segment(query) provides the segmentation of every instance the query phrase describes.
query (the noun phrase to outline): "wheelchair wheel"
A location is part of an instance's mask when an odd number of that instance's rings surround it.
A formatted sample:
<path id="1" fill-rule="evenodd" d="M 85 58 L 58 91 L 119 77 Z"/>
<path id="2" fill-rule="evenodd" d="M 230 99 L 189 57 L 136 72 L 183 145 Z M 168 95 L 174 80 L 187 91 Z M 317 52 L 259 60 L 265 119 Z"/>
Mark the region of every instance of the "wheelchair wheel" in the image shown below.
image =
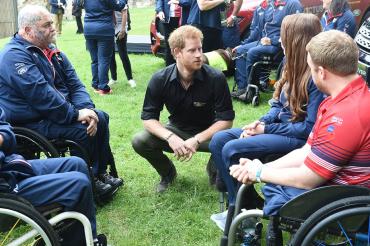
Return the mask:
<path id="1" fill-rule="evenodd" d="M 15 134 L 17 142 L 17 148 L 16 152 L 21 155 L 28 159 L 54 158 L 59 157 L 59 153 L 56 149 L 46 138 L 34 131 L 26 128 L 20 127 L 14 127 L 13 130 Z"/>
<path id="2" fill-rule="evenodd" d="M 304 246 L 319 245 L 327 246 L 332 245 L 356 245 L 360 246 L 364 245 L 368 245 L 370 232 L 369 218 L 370 216 L 370 197 L 366 196 L 359 196 L 342 199 L 327 205 L 310 216 L 301 226 L 296 233 L 292 240 L 291 245 L 296 246 L 300 245 Z"/>
<path id="3" fill-rule="evenodd" d="M 30 205 L 17 200 L 12 199 L 0 196 L 0 245 L 36 245 L 59 246 L 58 236 L 57 236 L 49 222 Z"/>

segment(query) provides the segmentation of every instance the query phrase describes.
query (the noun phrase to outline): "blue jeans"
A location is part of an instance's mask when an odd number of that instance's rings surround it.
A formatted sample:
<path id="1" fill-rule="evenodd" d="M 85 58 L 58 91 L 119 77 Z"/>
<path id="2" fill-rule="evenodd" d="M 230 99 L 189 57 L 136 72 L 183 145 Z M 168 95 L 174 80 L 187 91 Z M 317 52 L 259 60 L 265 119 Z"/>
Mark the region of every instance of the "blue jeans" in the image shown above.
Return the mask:
<path id="1" fill-rule="evenodd" d="M 75 211 L 84 214 L 90 221 L 94 238 L 96 237 L 96 213 L 93 198 L 91 183 L 89 179 L 89 175 L 87 165 L 83 160 L 78 157 L 70 157 L 68 158 L 57 158 L 33 160 L 29 160 L 36 175 L 36 176 L 22 180 L 18 185 L 18 195 L 24 198 L 30 202 L 35 206 L 42 206 L 57 203 L 63 206 L 66 211 Z"/>
<path id="2" fill-rule="evenodd" d="M 109 118 L 108 114 L 100 110 L 96 110 L 99 119 L 97 132 L 95 136 L 91 137 L 87 134 L 87 125 L 82 124 L 79 122 L 72 123 L 68 125 L 57 124 L 46 119 L 39 122 L 30 123 L 22 125 L 25 127 L 33 130 L 44 136 L 48 139 L 57 139 L 59 138 L 72 140 L 80 144 L 86 150 L 89 155 L 89 158 L 92 163 L 93 167 L 94 175 L 105 173 L 109 159 L 110 151 L 111 151 L 109 143 L 110 134 L 109 131 Z M 76 155 L 81 156 L 81 153 L 75 153 Z"/>
<path id="3" fill-rule="evenodd" d="M 216 167 L 219 171 L 224 182 L 227 188 L 229 203 L 234 204 L 235 203 L 237 188 L 237 182 L 229 173 L 229 167 L 234 164 L 238 164 L 240 158 L 259 159 L 270 154 L 285 154 L 304 145 L 306 141 L 301 139 L 292 138 L 274 134 L 262 134 L 240 139 L 240 134 L 242 133 L 242 129 L 238 128 L 234 128 L 226 130 L 220 131 L 213 136 L 209 146 Z"/>
<path id="4" fill-rule="evenodd" d="M 92 82 L 92 87 L 96 89 L 100 89 L 106 91 L 110 89 L 108 85 L 109 77 L 108 78 L 109 67 L 111 62 L 111 58 L 113 54 L 114 46 L 114 36 L 110 37 L 106 37 L 103 39 L 86 39 L 86 46 L 90 53 L 91 58 Z"/>
<path id="5" fill-rule="evenodd" d="M 235 79 L 238 89 L 243 89 L 247 87 L 248 83 L 249 75 L 253 64 L 259 61 L 263 55 L 267 55 L 271 54 L 272 55 L 276 54 L 279 50 L 279 48 L 275 46 L 271 45 L 267 45 L 265 46 L 260 44 L 259 41 L 249 43 L 245 44 L 236 49 L 236 54 L 239 58 L 235 60 L 236 68 L 235 75 Z"/>

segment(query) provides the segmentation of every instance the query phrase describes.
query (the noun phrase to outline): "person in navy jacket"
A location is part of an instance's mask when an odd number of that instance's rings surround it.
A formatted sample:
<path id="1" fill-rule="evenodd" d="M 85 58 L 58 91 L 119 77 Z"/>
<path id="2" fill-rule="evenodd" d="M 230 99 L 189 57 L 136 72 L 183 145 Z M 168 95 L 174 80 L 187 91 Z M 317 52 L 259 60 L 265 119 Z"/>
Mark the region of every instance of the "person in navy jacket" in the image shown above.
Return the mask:
<path id="1" fill-rule="evenodd" d="M 44 206 L 57 203 L 63 206 L 65 211 L 74 211 L 82 213 L 89 219 L 92 228 L 93 236 L 96 240 L 96 245 L 105 245 L 98 241 L 106 240 L 104 235 L 97 235 L 96 228 L 95 205 L 94 207 L 92 188 L 89 178 L 89 174 L 87 164 L 80 157 L 56 158 L 29 160 L 25 160 L 21 155 L 15 154 L 16 146 L 16 139 L 11 127 L 5 120 L 5 112 L 0 108 L 0 192 L 15 194 L 24 198 L 35 206 Z M 83 240 L 84 236 L 76 232 L 63 238 L 65 245 L 82 245 L 75 243 L 79 240 Z"/>
<path id="2" fill-rule="evenodd" d="M 114 27 L 113 14 L 114 11 L 119 11 L 123 14 L 127 1 L 125 0 L 106 0 L 102 1 L 92 0 L 85 0 L 84 3 L 85 12 L 84 23 L 84 34 L 86 41 L 87 49 L 89 50 L 91 58 L 92 82 L 92 86 L 95 92 L 99 93 L 100 95 L 104 95 L 112 93 L 112 91 L 108 85 L 109 79 L 108 75 L 111 58 L 114 48 L 114 37 L 115 31 Z M 125 27 L 122 25 L 122 33 L 125 33 Z"/>
<path id="3" fill-rule="evenodd" d="M 235 74 L 235 79 L 238 89 L 231 93 L 232 97 L 238 97 L 245 93 L 247 88 L 249 75 L 252 65 L 259 60 L 262 55 L 270 54 L 273 55 L 277 53 L 280 48 L 280 44 L 279 40 L 280 36 L 280 26 L 285 16 L 304 11 L 303 10 L 302 6 L 298 0 L 268 0 L 261 3 L 261 5 L 254 14 L 254 18 L 258 18 L 257 20 L 253 20 L 252 23 L 251 35 L 238 46 L 233 49 L 239 59 L 235 60 L 236 69 Z"/>
<path id="4" fill-rule="evenodd" d="M 315 122 L 318 108 L 324 97 L 314 84 L 311 77 L 310 69 L 306 61 L 306 52 L 305 47 L 312 37 L 321 32 L 321 27 L 319 18 L 312 14 L 295 14 L 284 19 L 281 32 L 281 41 L 286 57 L 286 62 L 283 69 L 283 76 L 277 83 L 273 97 L 273 101 L 269 112 L 257 120 L 241 128 L 235 128 L 218 132 L 213 136 L 209 146 L 215 164 L 227 188 L 228 194 L 229 204 L 235 204 L 236 193 L 237 189 L 237 182 L 229 175 L 229 167 L 234 164 L 239 162 L 239 158 L 258 159 L 270 154 L 285 154 L 304 145 Z M 249 190 L 248 200 L 250 208 L 255 208 L 262 205 L 260 201 L 256 199 L 255 192 L 252 185 Z M 298 44 L 293 40 L 299 40 Z"/>
<path id="5" fill-rule="evenodd" d="M 321 23 L 324 31 L 333 30 L 331 29 L 342 31 L 354 38 L 356 34 L 356 24 L 354 15 L 351 10 L 347 0 L 323 0 L 323 7 L 325 11 L 321 19 Z"/>
<path id="6" fill-rule="evenodd" d="M 74 140 L 79 143 L 86 149 L 93 164 L 93 169 L 96 179 L 95 183 L 98 193 L 108 193 L 122 184 L 122 180 L 110 176 L 106 172 L 110 152 L 109 139 L 109 116 L 104 112 L 96 109 L 85 88 L 79 79 L 73 67 L 66 56 L 55 48 L 51 43 L 55 41 L 55 32 L 49 12 L 45 8 L 38 6 L 27 6 L 19 12 L 19 31 L 4 48 L 0 54 L 0 105 L 6 113 L 6 120 L 12 124 L 33 129 L 49 139 L 62 138 Z M 36 20 L 34 16 L 41 16 Z"/>
<path id="7" fill-rule="evenodd" d="M 51 7 L 50 11 L 53 15 L 54 13 L 54 21 L 56 29 L 58 34 L 61 34 L 62 30 L 62 23 L 64 11 L 67 5 L 66 0 L 49 0 L 49 3 Z"/>
<path id="8" fill-rule="evenodd" d="M 191 2 L 189 15 L 187 21 L 187 23 L 196 27 L 202 31 L 204 37 L 203 42 L 203 52 L 208 52 L 219 49 L 223 48 L 222 36 L 222 32 L 223 28 L 221 25 L 221 11 L 223 11 L 225 7 L 225 0 L 187 0 Z"/>

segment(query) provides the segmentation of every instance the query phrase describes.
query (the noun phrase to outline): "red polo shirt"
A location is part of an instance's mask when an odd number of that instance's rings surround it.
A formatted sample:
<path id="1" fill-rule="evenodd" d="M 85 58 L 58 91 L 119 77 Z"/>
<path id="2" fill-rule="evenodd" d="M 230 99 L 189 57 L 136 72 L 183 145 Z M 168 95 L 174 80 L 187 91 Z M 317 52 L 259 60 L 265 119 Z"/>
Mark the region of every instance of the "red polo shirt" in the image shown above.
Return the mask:
<path id="1" fill-rule="evenodd" d="M 307 142 L 311 147 L 311 151 L 304 162 L 306 166 L 325 179 L 328 180 L 327 184 L 337 184 L 360 185 L 370 188 L 370 91 L 362 77 L 358 77 L 346 87 L 334 98 L 329 97 L 323 101 L 319 108 L 316 122 Z"/>

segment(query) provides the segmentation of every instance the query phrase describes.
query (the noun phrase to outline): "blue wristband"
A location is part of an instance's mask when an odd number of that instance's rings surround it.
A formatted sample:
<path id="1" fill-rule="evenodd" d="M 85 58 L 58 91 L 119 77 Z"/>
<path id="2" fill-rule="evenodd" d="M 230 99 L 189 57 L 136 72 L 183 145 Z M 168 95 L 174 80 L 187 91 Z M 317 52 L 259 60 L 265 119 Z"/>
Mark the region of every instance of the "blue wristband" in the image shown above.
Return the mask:
<path id="1" fill-rule="evenodd" d="M 257 170 L 256 175 L 256 181 L 259 183 L 263 182 L 261 180 L 261 176 L 263 165 L 261 164 Z"/>

